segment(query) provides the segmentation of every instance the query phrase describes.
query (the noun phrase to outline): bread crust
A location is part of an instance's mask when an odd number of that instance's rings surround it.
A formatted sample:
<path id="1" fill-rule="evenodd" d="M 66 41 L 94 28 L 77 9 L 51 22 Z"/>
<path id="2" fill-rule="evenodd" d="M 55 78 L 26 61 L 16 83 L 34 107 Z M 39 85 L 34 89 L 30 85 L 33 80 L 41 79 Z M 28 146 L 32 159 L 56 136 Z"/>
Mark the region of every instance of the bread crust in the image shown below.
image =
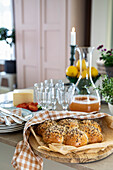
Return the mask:
<path id="1" fill-rule="evenodd" d="M 61 119 L 59 122 L 58 120 L 58 124 L 67 128 L 78 128 L 79 127 L 79 123 L 77 119 L 74 119 L 68 118 L 66 119 Z"/>
<path id="2" fill-rule="evenodd" d="M 101 132 L 102 131 L 100 126 L 96 121 L 90 120 L 84 120 L 79 123 L 89 126 L 92 126 L 99 130 Z"/>
<path id="3" fill-rule="evenodd" d="M 90 120 L 80 120 L 68 118 L 64 119 L 62 119 L 57 121 L 51 120 L 47 120 L 44 122 L 38 125 L 35 130 L 36 134 L 41 135 L 43 139 L 44 142 L 48 144 L 53 143 L 62 143 L 66 145 L 70 145 L 72 146 L 79 147 L 88 144 L 102 142 L 103 138 L 103 136 L 101 132 L 102 131 L 100 126 L 96 121 Z"/>
<path id="4" fill-rule="evenodd" d="M 63 143 L 63 138 L 65 134 L 65 128 L 64 127 L 59 125 L 54 125 L 56 126 L 52 126 L 46 129 L 43 134 L 43 141 L 48 144 L 53 143 Z"/>
<path id="5" fill-rule="evenodd" d="M 78 147 L 88 144 L 88 140 L 87 135 L 83 132 L 76 128 L 74 129 L 69 129 L 69 131 L 67 131 L 65 136 L 64 137 L 64 141 L 62 142 L 66 145 L 70 145 L 73 146 Z"/>
<path id="6" fill-rule="evenodd" d="M 94 143 L 102 142 L 103 138 L 103 136 L 101 132 L 96 128 L 93 126 L 82 124 L 80 124 L 80 130 L 82 131 L 87 135 L 88 139 L 88 143 L 91 143 L 89 144 Z"/>
<path id="7" fill-rule="evenodd" d="M 56 121 L 49 119 L 51 120 L 47 120 L 40 124 L 39 124 L 35 130 L 36 134 L 40 135 L 41 136 L 42 136 L 44 131 L 49 127 L 54 125 L 57 124 Z"/>

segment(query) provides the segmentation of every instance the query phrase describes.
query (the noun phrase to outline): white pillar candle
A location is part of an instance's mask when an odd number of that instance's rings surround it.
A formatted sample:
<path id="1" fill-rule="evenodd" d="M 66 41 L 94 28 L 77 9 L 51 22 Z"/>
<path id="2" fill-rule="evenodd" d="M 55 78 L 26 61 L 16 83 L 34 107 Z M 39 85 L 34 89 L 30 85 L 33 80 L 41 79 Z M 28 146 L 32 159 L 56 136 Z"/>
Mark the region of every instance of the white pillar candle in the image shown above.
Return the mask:
<path id="1" fill-rule="evenodd" d="M 74 46 L 76 45 L 76 36 L 75 27 L 72 27 L 71 38 L 71 45 Z"/>

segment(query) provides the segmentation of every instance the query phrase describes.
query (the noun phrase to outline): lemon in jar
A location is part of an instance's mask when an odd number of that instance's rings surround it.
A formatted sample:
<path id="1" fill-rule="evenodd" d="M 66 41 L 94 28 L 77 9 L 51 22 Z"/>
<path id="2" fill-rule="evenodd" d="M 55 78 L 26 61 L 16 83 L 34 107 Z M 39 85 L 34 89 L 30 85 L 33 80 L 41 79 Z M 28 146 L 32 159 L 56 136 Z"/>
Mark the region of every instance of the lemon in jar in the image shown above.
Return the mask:
<path id="1" fill-rule="evenodd" d="M 91 67 L 91 76 L 94 77 L 98 76 L 98 71 L 95 67 Z"/>
<path id="2" fill-rule="evenodd" d="M 98 71 L 95 67 L 91 67 L 91 76 L 94 77 L 98 76 Z M 88 72 L 88 78 L 89 76 L 89 71 L 90 73 L 89 66 L 87 70 Z"/>
<path id="3" fill-rule="evenodd" d="M 82 70 L 86 70 L 86 63 L 85 59 L 82 59 Z M 78 69 L 79 71 L 80 69 L 80 60 L 78 60 L 76 64 L 76 66 Z"/>
<path id="4" fill-rule="evenodd" d="M 70 77 L 76 77 L 78 73 L 78 71 L 77 67 L 73 66 L 69 66 L 66 70 L 66 75 Z"/>
<path id="5" fill-rule="evenodd" d="M 88 74 L 87 70 L 83 70 L 85 71 L 81 71 L 83 72 L 81 73 L 82 79 L 86 78 L 87 73 Z M 78 79 L 80 75 L 80 72 L 78 72 L 77 77 Z"/>

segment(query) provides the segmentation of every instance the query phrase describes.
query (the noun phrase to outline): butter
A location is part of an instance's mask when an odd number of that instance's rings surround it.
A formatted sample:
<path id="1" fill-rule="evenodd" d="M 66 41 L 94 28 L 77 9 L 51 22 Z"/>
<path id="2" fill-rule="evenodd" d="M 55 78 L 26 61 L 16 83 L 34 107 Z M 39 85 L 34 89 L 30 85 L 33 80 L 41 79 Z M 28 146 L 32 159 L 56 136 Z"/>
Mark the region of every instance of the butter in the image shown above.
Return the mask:
<path id="1" fill-rule="evenodd" d="M 16 89 L 15 91 L 14 89 L 13 96 L 13 105 L 16 106 L 19 104 L 24 103 L 33 102 L 34 97 L 33 94 L 34 93 L 33 89 Z"/>

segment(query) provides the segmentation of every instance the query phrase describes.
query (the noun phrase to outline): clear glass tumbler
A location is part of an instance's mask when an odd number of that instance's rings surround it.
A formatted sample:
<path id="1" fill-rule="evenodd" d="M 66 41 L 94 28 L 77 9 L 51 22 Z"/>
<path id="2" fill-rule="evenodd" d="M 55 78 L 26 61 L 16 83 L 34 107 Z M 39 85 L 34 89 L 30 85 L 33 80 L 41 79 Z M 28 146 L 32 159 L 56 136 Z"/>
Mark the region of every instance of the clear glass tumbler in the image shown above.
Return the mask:
<path id="1" fill-rule="evenodd" d="M 43 91 L 44 87 L 43 82 L 40 83 L 35 83 L 34 86 L 34 101 L 37 102 L 39 102 L 36 100 L 40 97 L 36 96 L 39 94 L 37 93 Z"/>
<path id="2" fill-rule="evenodd" d="M 71 84 L 65 84 L 62 89 L 59 89 L 58 92 L 58 102 L 61 106 L 62 105 L 63 110 L 67 110 L 69 105 L 71 102 L 74 94 L 75 86 L 73 83 Z"/>
<path id="3" fill-rule="evenodd" d="M 50 92 L 49 92 L 45 90 L 43 91 L 38 91 L 37 94 L 37 101 L 38 103 L 42 108 L 43 109 L 45 110 L 48 109 L 49 106 L 51 101 L 50 100 Z"/>
<path id="4" fill-rule="evenodd" d="M 49 91 L 50 95 L 50 103 L 49 107 L 53 110 L 57 109 L 56 108 L 57 96 L 57 91 L 55 87 L 51 87 L 53 88 L 50 88 L 50 93 Z"/>

